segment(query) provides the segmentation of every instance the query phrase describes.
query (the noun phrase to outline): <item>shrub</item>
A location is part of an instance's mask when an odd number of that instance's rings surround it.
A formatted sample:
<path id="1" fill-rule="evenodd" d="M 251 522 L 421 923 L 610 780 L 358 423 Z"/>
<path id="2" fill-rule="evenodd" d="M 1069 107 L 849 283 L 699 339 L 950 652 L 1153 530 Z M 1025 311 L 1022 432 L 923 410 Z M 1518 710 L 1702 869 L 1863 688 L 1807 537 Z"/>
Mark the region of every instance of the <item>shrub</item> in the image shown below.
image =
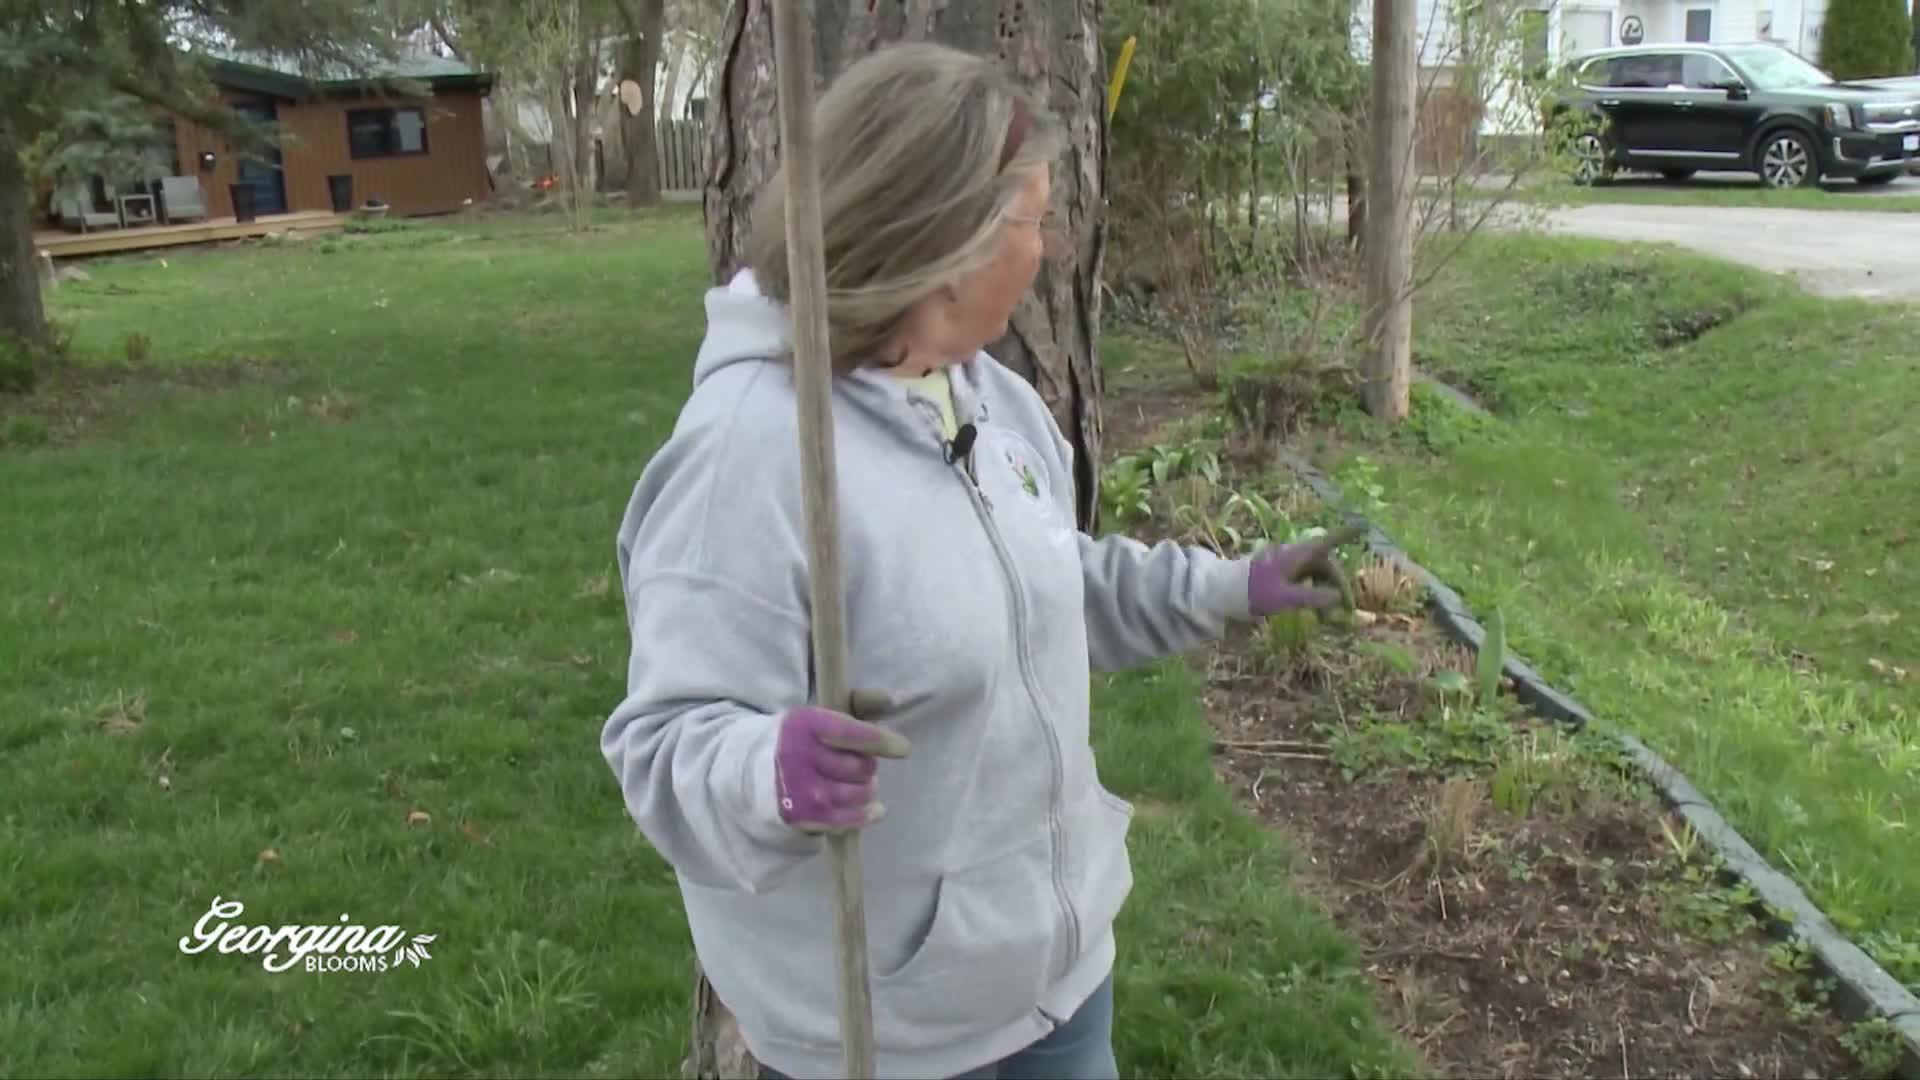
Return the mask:
<path id="1" fill-rule="evenodd" d="M 1831 0 L 1823 27 L 1820 55 L 1821 64 L 1837 78 L 1844 79 L 1913 74 L 1915 61 L 1911 18 L 1906 8 L 1906 0 Z"/>

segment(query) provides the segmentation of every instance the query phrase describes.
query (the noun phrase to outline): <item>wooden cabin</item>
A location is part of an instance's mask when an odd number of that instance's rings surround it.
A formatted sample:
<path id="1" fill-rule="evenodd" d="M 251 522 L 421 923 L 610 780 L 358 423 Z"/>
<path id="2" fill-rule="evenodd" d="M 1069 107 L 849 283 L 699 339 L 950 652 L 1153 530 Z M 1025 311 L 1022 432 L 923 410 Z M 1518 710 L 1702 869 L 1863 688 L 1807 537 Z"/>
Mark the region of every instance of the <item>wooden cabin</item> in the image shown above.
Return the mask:
<path id="1" fill-rule="evenodd" d="M 384 203 L 394 215 L 424 215 L 458 210 L 491 194 L 491 180 L 486 161 L 481 101 L 492 89 L 492 76 L 452 60 L 426 56 L 378 73 L 378 78 L 314 78 L 266 60 L 215 59 L 208 72 L 224 101 L 236 111 L 277 125 L 281 135 L 272 161 L 243 160 L 227 138 L 182 117 L 172 117 L 176 172 L 198 177 L 210 217 L 236 216 L 234 185 L 243 186 L 242 201 L 250 194 L 254 216 L 319 210 L 341 212 Z M 423 95 L 396 92 L 396 87 Z"/>

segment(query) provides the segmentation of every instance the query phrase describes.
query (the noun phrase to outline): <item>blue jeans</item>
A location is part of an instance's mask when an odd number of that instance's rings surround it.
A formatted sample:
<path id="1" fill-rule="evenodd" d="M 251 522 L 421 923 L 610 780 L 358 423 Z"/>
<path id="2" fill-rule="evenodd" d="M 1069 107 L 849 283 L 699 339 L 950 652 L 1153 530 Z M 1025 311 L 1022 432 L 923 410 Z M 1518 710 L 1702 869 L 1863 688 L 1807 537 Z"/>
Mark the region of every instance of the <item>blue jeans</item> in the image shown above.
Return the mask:
<path id="1" fill-rule="evenodd" d="M 1118 1080 L 1118 1067 L 1112 1046 L 1113 986 L 1111 974 L 1074 1015 L 1048 1035 L 1009 1056 L 958 1076 L 952 1080 Z M 760 1080 L 791 1080 L 783 1075 L 763 1065 L 760 1072 Z"/>

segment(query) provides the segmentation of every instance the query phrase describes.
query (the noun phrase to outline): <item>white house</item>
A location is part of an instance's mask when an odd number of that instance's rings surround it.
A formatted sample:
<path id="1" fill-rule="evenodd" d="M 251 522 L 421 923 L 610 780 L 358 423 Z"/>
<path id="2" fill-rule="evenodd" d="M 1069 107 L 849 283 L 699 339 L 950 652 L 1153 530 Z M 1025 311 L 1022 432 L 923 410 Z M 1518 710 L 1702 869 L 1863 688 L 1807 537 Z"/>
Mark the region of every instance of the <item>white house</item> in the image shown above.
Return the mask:
<path id="1" fill-rule="evenodd" d="M 1771 41 L 1817 61 L 1821 28 L 1829 0 L 1538 0 L 1532 4 L 1522 0 L 1519 39 L 1528 67 L 1543 61 L 1552 64 L 1581 51 L 1619 45 L 1693 42 L 1712 43 Z M 1458 0 L 1416 0 L 1422 80 L 1445 86 L 1450 69 L 1459 61 L 1459 47 L 1452 16 Z M 1483 135 L 1515 134 L 1533 130 L 1536 125 L 1530 109 L 1501 108 L 1504 95 L 1495 87 L 1482 127 Z M 1353 37 L 1354 52 L 1363 58 L 1370 54 L 1371 0 L 1357 0 Z"/>

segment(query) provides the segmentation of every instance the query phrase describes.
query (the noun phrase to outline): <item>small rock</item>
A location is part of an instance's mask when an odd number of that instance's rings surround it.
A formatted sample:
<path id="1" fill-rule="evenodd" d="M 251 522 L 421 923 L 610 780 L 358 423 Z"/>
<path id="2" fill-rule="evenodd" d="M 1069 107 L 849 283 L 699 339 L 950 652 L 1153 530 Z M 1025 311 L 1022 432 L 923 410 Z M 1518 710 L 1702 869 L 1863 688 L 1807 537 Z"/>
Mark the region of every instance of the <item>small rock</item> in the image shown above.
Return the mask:
<path id="1" fill-rule="evenodd" d="M 431 823 L 431 817 L 426 811 L 415 809 L 408 813 L 406 820 L 407 825 L 423 825 Z"/>
<path id="2" fill-rule="evenodd" d="M 281 858 L 276 849 L 268 848 L 261 851 L 257 857 L 258 862 L 264 864 L 271 864 L 280 862 Z"/>
<path id="3" fill-rule="evenodd" d="M 1530 981 L 1528 975 L 1522 974 L 1517 976 L 1516 980 L 1519 985 L 1528 985 Z"/>

